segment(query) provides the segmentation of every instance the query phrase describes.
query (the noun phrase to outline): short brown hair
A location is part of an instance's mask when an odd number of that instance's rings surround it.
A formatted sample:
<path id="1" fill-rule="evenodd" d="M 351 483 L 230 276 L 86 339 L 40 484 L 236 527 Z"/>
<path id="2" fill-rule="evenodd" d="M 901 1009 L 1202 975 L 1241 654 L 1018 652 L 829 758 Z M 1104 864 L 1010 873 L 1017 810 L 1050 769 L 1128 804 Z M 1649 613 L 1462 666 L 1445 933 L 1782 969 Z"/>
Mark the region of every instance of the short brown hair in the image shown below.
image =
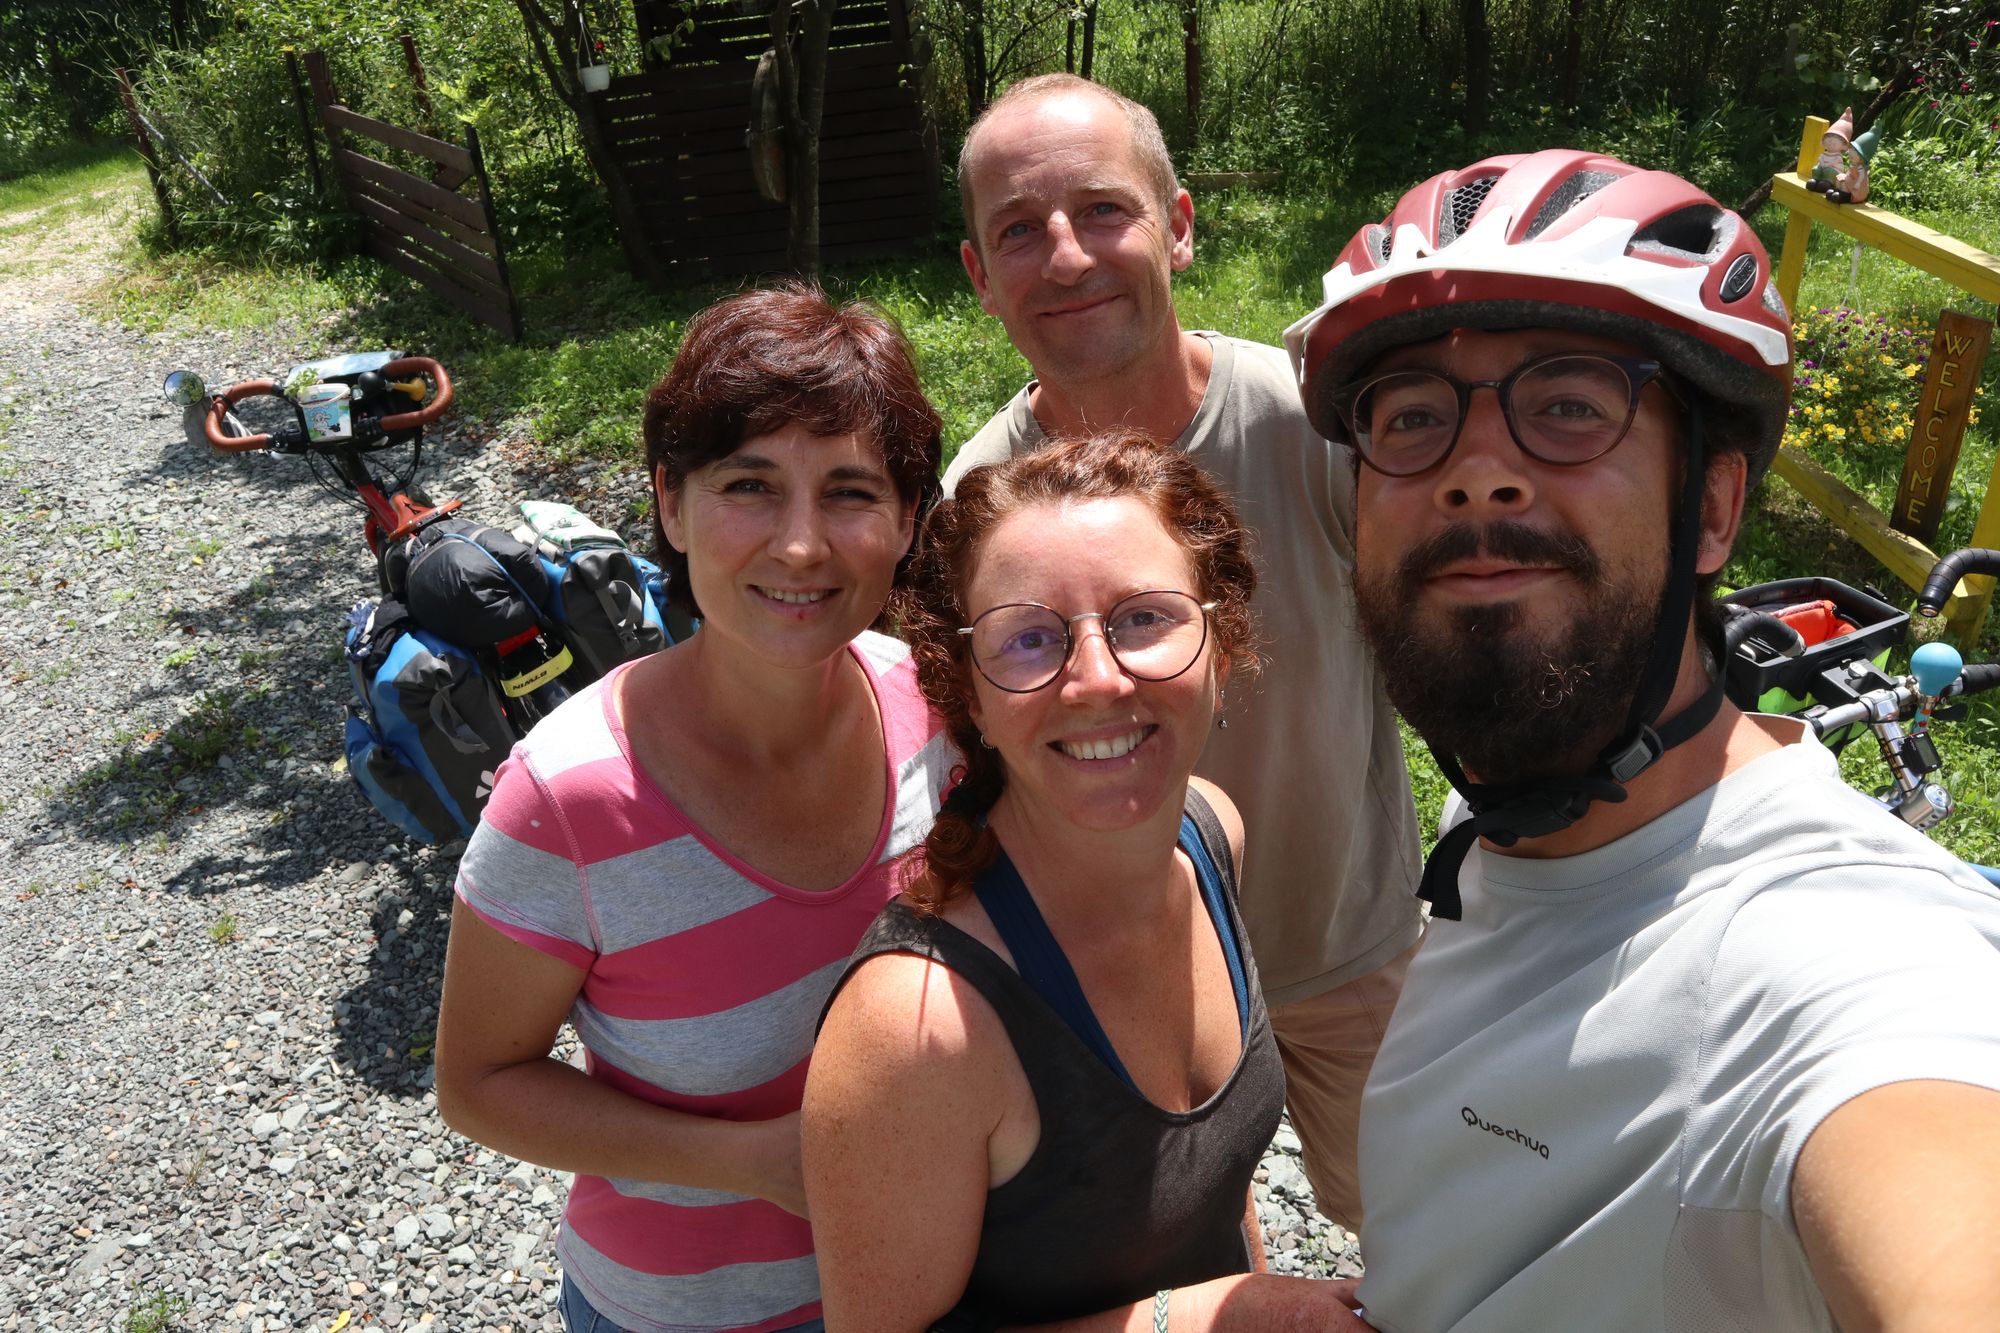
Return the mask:
<path id="1" fill-rule="evenodd" d="M 648 481 L 664 470 L 667 489 L 678 489 L 691 473 L 734 452 L 746 439 L 795 424 L 821 436 L 855 435 L 876 442 L 902 500 L 918 506 L 918 519 L 937 495 L 942 418 L 923 392 L 909 342 L 893 320 L 865 302 L 836 306 L 815 285 L 788 283 L 731 296 L 703 310 L 691 321 L 670 370 L 647 394 L 642 430 Z M 656 502 L 654 518 L 655 545 L 671 604 L 699 616 L 687 579 L 687 558 L 668 543 Z M 908 559 L 898 569 L 898 585 L 907 573 Z"/>
<path id="2" fill-rule="evenodd" d="M 905 891 L 920 910 L 933 911 L 968 886 L 997 852 L 997 841 L 982 819 L 1004 788 L 1005 772 L 997 751 L 983 747 L 968 706 L 975 687 L 961 626 L 968 624 L 963 599 L 986 539 L 1001 522 L 1027 507 L 1093 499 L 1132 498 L 1146 505 L 1188 556 L 1201 600 L 1218 603 L 1210 614 L 1215 647 L 1239 679 L 1257 669 L 1250 604 L 1256 579 L 1248 538 L 1229 499 L 1201 469 L 1178 451 L 1127 427 L 1090 437 L 1063 441 L 997 465 L 972 469 L 959 481 L 954 497 L 937 506 L 926 525 L 909 590 L 899 596 L 902 635 L 911 647 L 921 690 L 965 758 L 954 789 L 924 845 L 924 871 Z"/>
<path id="3" fill-rule="evenodd" d="M 1003 109 L 1077 93 L 1093 95 L 1109 101 L 1124 113 L 1135 158 L 1164 210 L 1170 212 L 1180 186 L 1158 121 L 1147 107 L 1105 86 L 1069 73 L 1053 73 L 1026 78 L 1012 85 L 980 114 L 967 131 L 958 162 L 958 182 L 967 236 L 976 251 L 984 255 L 974 214 L 972 174 L 978 140 L 987 122 Z"/>

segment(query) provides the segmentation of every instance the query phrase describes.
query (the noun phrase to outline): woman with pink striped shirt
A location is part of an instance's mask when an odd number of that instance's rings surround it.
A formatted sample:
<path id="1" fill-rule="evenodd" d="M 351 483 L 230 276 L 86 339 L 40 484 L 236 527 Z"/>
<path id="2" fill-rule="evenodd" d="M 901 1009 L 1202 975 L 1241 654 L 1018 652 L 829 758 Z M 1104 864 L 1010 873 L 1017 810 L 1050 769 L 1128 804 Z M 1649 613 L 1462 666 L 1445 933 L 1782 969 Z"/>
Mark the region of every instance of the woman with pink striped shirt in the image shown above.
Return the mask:
<path id="1" fill-rule="evenodd" d="M 728 298 L 692 320 L 672 369 L 648 396 L 644 429 L 659 547 L 673 597 L 703 628 L 679 645 L 620 669 L 565 703 L 513 751 L 460 867 L 436 1052 L 439 1109 L 455 1130 L 504 1152 L 576 1175 L 557 1250 L 565 1272 L 560 1305 L 569 1333 L 757 1333 L 820 1328 L 819 1288 L 801 1179 L 798 1115 L 815 1020 L 852 947 L 899 884 L 898 867 L 931 825 L 955 753 L 921 698 L 907 648 L 872 629 L 901 577 L 922 507 L 935 489 L 941 422 L 919 386 L 907 341 L 881 314 L 792 285 Z M 566 1018 L 586 1052 L 582 1071 L 550 1054 Z"/>

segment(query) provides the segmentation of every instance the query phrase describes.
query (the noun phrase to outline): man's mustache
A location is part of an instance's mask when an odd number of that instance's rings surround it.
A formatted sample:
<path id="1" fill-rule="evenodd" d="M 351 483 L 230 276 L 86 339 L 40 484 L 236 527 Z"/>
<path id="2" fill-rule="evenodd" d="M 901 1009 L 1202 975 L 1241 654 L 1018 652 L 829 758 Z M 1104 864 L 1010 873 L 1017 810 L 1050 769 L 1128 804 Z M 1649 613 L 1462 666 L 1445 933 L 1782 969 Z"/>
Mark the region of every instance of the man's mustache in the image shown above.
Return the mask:
<path id="1" fill-rule="evenodd" d="M 1451 564 L 1481 556 L 1535 566 L 1551 566 L 1565 570 L 1587 585 L 1601 580 L 1602 562 L 1587 542 L 1574 534 L 1548 531 L 1514 521 L 1502 520 L 1479 526 L 1455 524 L 1422 541 L 1405 556 L 1398 568 L 1398 580 L 1406 593 Z"/>

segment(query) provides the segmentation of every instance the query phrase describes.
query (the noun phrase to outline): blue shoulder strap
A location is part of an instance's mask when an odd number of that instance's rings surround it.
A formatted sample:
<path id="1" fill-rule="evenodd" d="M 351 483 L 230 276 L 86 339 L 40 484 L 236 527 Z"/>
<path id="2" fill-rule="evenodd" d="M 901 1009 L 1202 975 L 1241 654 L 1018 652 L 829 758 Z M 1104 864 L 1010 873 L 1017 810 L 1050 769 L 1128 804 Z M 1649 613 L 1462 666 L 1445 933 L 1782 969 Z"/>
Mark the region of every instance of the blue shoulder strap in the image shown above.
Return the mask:
<path id="1" fill-rule="evenodd" d="M 1072 968 L 1010 859 L 1003 849 L 974 882 L 974 892 L 1013 958 L 1020 977 L 1120 1079 L 1136 1091 L 1136 1086 L 1090 1007 Z"/>
<path id="2" fill-rule="evenodd" d="M 1239 1017 L 1240 1032 L 1247 1036 L 1249 1024 L 1249 1003 L 1246 971 L 1234 932 L 1231 928 L 1222 877 L 1200 828 L 1191 814 L 1183 813 L 1179 845 L 1193 863 L 1203 900 L 1218 937 L 1230 976 Z"/>
<path id="3" fill-rule="evenodd" d="M 1013 958 L 1020 977 L 1120 1079 L 1136 1091 L 1136 1085 L 1117 1054 L 1083 992 L 1073 970 L 1008 855 L 1003 849 L 974 882 L 975 894 Z M 1222 876 L 1194 818 L 1184 813 L 1179 838 L 1180 848 L 1190 856 L 1205 906 L 1220 943 L 1231 978 L 1241 1032 L 1247 1035 L 1249 1023 L 1247 972 L 1229 918 Z"/>

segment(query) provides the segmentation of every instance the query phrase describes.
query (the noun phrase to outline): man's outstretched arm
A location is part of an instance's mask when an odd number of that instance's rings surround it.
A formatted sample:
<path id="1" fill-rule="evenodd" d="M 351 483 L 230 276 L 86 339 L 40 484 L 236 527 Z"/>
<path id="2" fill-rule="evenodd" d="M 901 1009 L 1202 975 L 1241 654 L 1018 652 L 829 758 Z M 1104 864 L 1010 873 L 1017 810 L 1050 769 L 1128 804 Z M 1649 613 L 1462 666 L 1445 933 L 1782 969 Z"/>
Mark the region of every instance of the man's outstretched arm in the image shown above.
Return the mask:
<path id="1" fill-rule="evenodd" d="M 2000 1124 L 2000 1091 L 1945 1081 L 1912 1081 L 1882 1086 L 1855 1097 L 1827 1116 L 1805 1143 L 1794 1176 L 1794 1217 L 1814 1274 L 1842 1333 L 1949 1333 L 1993 1326 L 2000 1312 Z"/>

